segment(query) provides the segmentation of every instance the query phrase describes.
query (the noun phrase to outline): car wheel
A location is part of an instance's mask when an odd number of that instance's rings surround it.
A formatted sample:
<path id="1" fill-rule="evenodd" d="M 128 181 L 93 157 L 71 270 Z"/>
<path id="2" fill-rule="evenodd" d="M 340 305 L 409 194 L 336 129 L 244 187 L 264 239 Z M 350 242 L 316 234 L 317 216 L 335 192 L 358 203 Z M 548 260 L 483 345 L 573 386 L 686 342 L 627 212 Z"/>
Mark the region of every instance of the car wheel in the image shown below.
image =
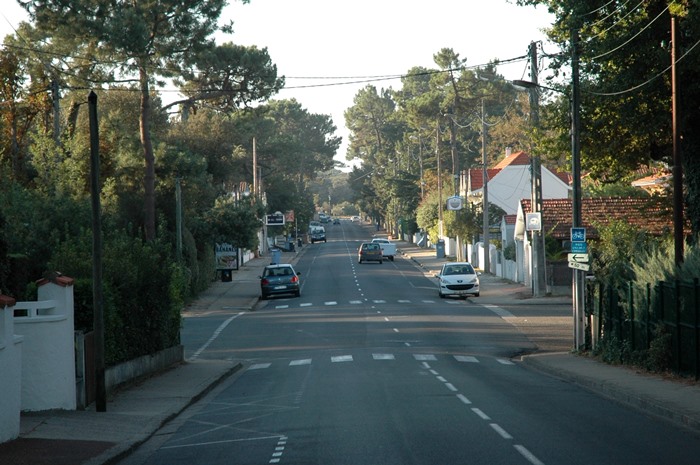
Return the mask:
<path id="1" fill-rule="evenodd" d="M 393 262 L 394 261 L 394 257 L 392 256 L 388 258 L 390 259 L 389 260 Z"/>
<path id="2" fill-rule="evenodd" d="M 296 297 L 300 297 L 301 295 L 300 291 L 296 291 L 295 294 Z"/>
<path id="3" fill-rule="evenodd" d="M 443 293 L 439 292 L 439 298 L 443 298 L 444 300 L 445 296 Z"/>
<path id="4" fill-rule="evenodd" d="M 362 259 L 358 259 L 358 263 L 361 264 L 362 263 Z"/>
<path id="5" fill-rule="evenodd" d="M 475 293 L 474 295 L 475 297 L 479 297 L 480 295 L 480 293 Z"/>
<path id="6" fill-rule="evenodd" d="M 267 300 L 268 298 L 268 296 L 264 294 L 261 295 L 261 300 Z"/>

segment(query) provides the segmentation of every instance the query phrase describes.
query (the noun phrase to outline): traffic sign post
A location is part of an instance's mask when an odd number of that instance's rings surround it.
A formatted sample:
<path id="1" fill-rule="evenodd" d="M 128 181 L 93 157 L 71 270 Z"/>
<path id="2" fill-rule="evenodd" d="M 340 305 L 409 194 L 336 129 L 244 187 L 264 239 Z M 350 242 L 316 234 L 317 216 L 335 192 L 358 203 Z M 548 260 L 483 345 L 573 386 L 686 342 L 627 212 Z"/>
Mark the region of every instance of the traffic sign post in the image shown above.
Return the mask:
<path id="1" fill-rule="evenodd" d="M 569 261 L 568 266 L 573 269 L 578 270 L 586 271 L 590 270 L 590 265 L 583 263 Z"/>
<path id="2" fill-rule="evenodd" d="M 569 253 L 568 256 L 568 261 L 570 262 L 587 263 L 589 260 L 589 255 L 586 253 Z"/>
<path id="3" fill-rule="evenodd" d="M 591 265 L 574 260 L 569 259 L 568 267 L 573 269 L 573 294 L 574 330 L 575 348 L 579 351 L 585 344 L 585 324 L 584 317 L 583 278 L 582 271 L 588 271 Z M 571 229 L 571 253 L 569 256 L 587 255 L 586 230 L 584 227 L 579 227 L 580 223 L 580 210 L 576 212 L 576 206 L 574 203 L 574 214 L 573 227 Z"/>

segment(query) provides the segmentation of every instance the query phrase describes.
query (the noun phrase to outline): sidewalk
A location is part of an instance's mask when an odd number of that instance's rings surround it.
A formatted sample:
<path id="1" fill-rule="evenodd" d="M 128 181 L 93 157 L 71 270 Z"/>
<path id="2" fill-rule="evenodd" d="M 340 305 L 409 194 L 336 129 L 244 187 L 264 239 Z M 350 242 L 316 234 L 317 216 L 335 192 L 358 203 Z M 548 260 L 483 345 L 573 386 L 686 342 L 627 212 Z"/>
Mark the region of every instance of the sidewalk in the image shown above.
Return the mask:
<path id="1" fill-rule="evenodd" d="M 107 402 L 107 412 L 83 411 L 55 411 L 25 414 L 21 416 L 20 438 L 0 445 L 0 465 L 96 465 L 116 463 L 149 438 L 162 426 L 180 413 L 241 367 L 236 362 L 197 360 L 183 364 L 117 392 Z M 687 426 L 700 432 L 700 385 L 666 379 L 637 372 L 631 369 L 606 365 L 585 357 L 571 354 L 568 347 L 572 338 L 570 317 L 560 315 L 571 304 L 570 297 L 530 298 L 526 287 L 489 275 L 482 275 L 483 288 L 480 297 L 472 299 L 478 304 L 493 306 L 522 305 L 529 316 L 535 314 L 544 321 L 532 329 L 516 314 L 501 316 L 513 323 L 539 347 L 537 353 L 522 357 L 523 363 L 527 366 L 579 385 L 598 393 Z M 258 271 L 269 262 L 269 258 L 258 258 L 247 263 L 234 273 L 232 282 L 216 282 L 187 308 L 193 311 L 220 308 L 251 309 L 258 297 Z M 422 249 L 408 243 L 396 241 L 403 258 L 411 260 L 428 274 L 435 273 L 443 259 L 436 259 L 434 249 Z M 309 246 L 305 246 L 297 253 L 282 253 L 282 262 L 294 262 Z"/>

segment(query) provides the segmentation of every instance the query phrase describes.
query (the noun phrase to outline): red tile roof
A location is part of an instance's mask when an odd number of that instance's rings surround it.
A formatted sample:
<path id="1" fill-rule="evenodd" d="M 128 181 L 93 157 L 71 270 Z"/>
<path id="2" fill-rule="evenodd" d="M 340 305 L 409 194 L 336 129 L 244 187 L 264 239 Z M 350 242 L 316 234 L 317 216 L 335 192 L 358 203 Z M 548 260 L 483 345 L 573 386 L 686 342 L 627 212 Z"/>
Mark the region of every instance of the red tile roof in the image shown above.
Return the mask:
<path id="1" fill-rule="evenodd" d="M 504 220 L 507 225 L 512 225 L 516 224 L 517 218 L 517 214 L 508 214 L 503 216 Z"/>
<path id="2" fill-rule="evenodd" d="M 471 191 L 482 189 L 483 185 L 483 169 L 469 169 L 469 175 L 471 182 Z M 487 172 L 488 179 L 492 180 L 500 171 L 500 169 L 493 169 L 489 168 Z"/>
<path id="3" fill-rule="evenodd" d="M 599 198 L 582 198 L 581 213 L 582 227 L 587 227 L 587 237 L 591 239 L 598 239 L 599 233 L 592 223 L 601 224 L 606 224 L 614 220 L 624 221 L 654 235 L 662 235 L 673 231 L 673 214 L 672 205 L 670 199 L 618 197 L 603 197 Z M 544 230 L 553 237 L 563 240 L 569 240 L 573 212 L 571 199 L 543 199 L 542 218 Z M 530 199 L 522 199 L 521 203 L 523 212 L 530 212 Z"/>
<path id="4" fill-rule="evenodd" d="M 520 151 L 511 154 L 500 161 L 494 168 L 499 170 L 511 165 L 530 165 L 530 157 L 526 152 Z"/>

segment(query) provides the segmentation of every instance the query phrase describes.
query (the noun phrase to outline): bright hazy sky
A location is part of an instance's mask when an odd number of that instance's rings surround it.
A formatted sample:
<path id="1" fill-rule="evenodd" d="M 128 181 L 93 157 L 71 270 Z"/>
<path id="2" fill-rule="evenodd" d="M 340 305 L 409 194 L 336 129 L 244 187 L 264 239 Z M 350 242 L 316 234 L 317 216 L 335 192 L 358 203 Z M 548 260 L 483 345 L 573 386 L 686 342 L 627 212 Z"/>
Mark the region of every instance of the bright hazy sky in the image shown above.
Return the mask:
<path id="1" fill-rule="evenodd" d="M 222 23 L 234 20 L 234 35 L 217 37 L 217 41 L 266 47 L 280 74 L 286 76 L 286 87 L 274 98 L 294 98 L 310 112 L 330 115 L 344 140 L 336 159 L 345 161 L 348 133 L 344 126 L 344 111 L 353 104 L 354 95 L 374 77 L 403 74 L 416 65 L 436 69 L 432 56 L 443 48 L 451 48 L 471 66 L 486 65 L 491 59 L 508 60 L 526 55 L 529 43 L 534 40 L 544 40 L 543 29 L 551 25 L 553 18 L 544 8 L 518 7 L 509 0 L 266 0 L 252 0 L 248 5 L 232 0 L 222 14 Z M 0 38 L 10 33 L 27 16 L 14 0 L 5 0 L 0 15 Z M 507 79 L 527 79 L 527 60 L 497 67 L 499 72 Z M 371 81 L 377 89 L 400 88 L 400 79 Z M 549 53 L 557 52 L 554 47 L 544 42 L 544 50 Z"/>

